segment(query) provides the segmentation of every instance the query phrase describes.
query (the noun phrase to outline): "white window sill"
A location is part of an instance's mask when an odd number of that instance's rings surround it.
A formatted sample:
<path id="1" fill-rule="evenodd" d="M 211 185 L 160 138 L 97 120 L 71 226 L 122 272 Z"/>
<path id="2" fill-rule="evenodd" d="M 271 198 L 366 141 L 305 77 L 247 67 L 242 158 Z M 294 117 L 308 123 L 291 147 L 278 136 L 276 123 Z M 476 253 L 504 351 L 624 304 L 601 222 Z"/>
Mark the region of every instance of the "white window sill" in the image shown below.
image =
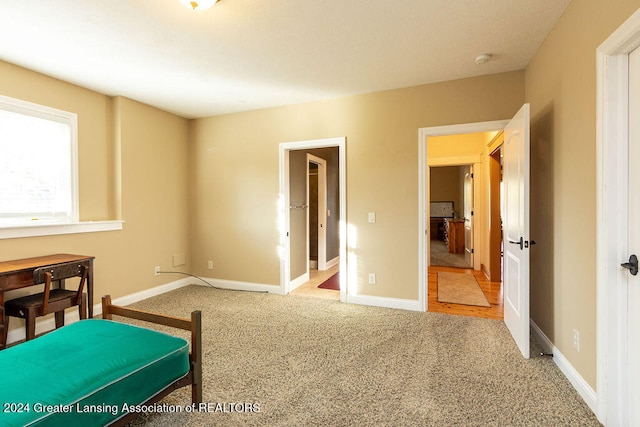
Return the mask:
<path id="1" fill-rule="evenodd" d="M 86 233 L 109 231 L 117 231 L 122 230 L 124 221 L 120 220 L 115 220 L 111 221 L 94 221 L 63 224 L 47 224 L 0 228 L 0 239 L 6 239 L 67 234 Z"/>

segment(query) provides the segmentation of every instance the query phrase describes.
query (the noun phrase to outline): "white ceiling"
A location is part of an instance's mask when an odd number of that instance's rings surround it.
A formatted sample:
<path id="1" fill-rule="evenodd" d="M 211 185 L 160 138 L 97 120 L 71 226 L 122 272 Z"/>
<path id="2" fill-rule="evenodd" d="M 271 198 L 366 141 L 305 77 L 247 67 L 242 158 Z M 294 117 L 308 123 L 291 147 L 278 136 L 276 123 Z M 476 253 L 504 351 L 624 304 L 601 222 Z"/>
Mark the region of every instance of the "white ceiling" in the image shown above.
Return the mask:
<path id="1" fill-rule="evenodd" d="M 507 71 L 524 69 L 571 0 L 223 0 L 206 11 L 191 11 L 175 0 L 0 0 L 0 59 L 109 95 L 122 95 L 189 118 L 208 116 L 398 88 Z M 493 60 L 477 66 L 473 60 L 481 53 L 491 53 Z"/>

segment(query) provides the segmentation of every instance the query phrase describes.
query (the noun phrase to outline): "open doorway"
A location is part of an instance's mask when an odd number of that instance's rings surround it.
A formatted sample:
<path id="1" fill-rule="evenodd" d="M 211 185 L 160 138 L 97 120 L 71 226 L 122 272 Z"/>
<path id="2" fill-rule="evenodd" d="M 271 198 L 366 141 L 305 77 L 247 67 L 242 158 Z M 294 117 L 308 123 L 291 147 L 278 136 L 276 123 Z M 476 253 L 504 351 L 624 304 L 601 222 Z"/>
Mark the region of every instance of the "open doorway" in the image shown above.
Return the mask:
<path id="1" fill-rule="evenodd" d="M 435 266 L 458 268 L 473 268 L 473 257 L 474 253 L 473 242 L 473 165 L 457 165 L 455 166 L 439 166 L 429 168 L 430 178 L 430 232 L 429 236 L 430 250 L 430 265 Z"/>
<path id="2" fill-rule="evenodd" d="M 334 299 L 346 300 L 346 275 L 340 276 L 339 271 L 346 271 L 346 243 L 344 226 L 346 197 L 344 150 L 345 138 L 332 138 L 320 140 L 304 141 L 280 144 L 280 183 L 282 207 L 281 274 L 281 290 L 283 294 L 293 292 Z M 317 288 L 329 278 L 332 278 L 332 288 Z"/>
<path id="3" fill-rule="evenodd" d="M 291 288 L 291 294 L 310 296 L 318 298 L 340 300 L 339 239 L 339 189 L 337 177 L 339 158 L 337 146 L 310 150 L 297 150 L 290 153 L 290 172 L 295 170 L 296 158 L 306 156 L 306 202 L 302 217 L 306 217 L 306 235 L 307 263 L 301 267 L 306 267 L 306 274 L 302 276 L 302 280 L 294 279 Z M 295 199 L 296 190 L 304 181 L 304 177 L 290 173 L 290 196 Z M 297 235 L 292 226 L 291 233 L 292 242 L 296 240 Z M 292 210 L 292 220 L 294 215 Z"/>
<path id="4" fill-rule="evenodd" d="M 493 130 L 465 133 L 453 133 L 426 137 L 425 163 L 426 219 L 428 240 L 425 238 L 427 257 L 425 282 L 429 311 L 489 318 L 503 320 L 501 219 L 501 159 L 500 155 L 503 138 L 501 121 Z M 466 295 L 452 301 L 444 297 L 445 291 L 444 276 L 450 277 L 454 276 L 471 282 L 469 297 L 478 292 L 478 299 L 470 298 L 467 302 Z"/>

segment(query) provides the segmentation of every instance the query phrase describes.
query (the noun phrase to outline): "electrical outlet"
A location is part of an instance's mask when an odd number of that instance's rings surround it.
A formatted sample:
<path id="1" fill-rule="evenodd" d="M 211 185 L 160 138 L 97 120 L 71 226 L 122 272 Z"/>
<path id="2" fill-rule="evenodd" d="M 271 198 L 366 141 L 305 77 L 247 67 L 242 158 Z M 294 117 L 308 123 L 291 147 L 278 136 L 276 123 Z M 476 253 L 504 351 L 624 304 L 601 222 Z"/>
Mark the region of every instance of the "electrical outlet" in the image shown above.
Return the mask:
<path id="1" fill-rule="evenodd" d="M 580 350 L 579 333 L 577 330 L 573 329 L 572 334 L 573 332 L 573 346 L 575 350 L 579 352 Z"/>
<path id="2" fill-rule="evenodd" d="M 207 263 L 207 267 L 209 270 L 213 269 L 213 261 L 211 260 L 210 259 Z"/>
<path id="3" fill-rule="evenodd" d="M 155 266 L 154 271 L 155 276 L 156 276 L 160 275 L 160 266 Z"/>
<path id="4" fill-rule="evenodd" d="M 368 222 L 371 223 L 375 223 L 376 221 L 376 213 L 374 212 L 369 212 L 368 215 Z"/>
<path id="5" fill-rule="evenodd" d="M 369 273 L 368 278 L 368 283 L 372 285 L 376 284 L 376 274 L 374 273 Z"/>

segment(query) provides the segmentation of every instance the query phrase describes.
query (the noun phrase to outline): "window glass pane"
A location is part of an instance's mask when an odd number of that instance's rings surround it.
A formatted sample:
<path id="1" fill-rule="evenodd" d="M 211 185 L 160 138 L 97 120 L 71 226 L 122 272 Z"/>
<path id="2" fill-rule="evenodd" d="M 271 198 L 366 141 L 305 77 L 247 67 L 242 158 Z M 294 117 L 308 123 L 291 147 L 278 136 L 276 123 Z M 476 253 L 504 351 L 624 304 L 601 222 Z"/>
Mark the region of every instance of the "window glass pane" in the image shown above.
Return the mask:
<path id="1" fill-rule="evenodd" d="M 0 109 L 0 225 L 13 225 L 35 220 L 44 221 L 64 222 L 73 217 L 73 199 L 71 126 L 67 123 Z"/>

